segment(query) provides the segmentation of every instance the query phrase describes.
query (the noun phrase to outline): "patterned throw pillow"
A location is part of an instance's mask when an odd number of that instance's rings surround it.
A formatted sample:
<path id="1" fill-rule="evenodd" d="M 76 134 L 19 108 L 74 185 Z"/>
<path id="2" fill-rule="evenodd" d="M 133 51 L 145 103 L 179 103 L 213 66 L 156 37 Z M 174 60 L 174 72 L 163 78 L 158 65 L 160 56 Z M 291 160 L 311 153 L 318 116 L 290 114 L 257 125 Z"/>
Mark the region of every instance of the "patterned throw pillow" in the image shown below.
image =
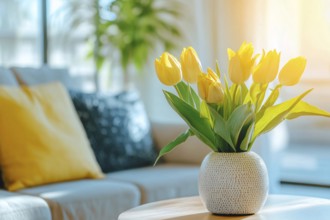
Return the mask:
<path id="1" fill-rule="evenodd" d="M 85 129 L 93 150 L 103 172 L 109 172 L 151 165 L 154 163 L 157 155 L 151 134 L 150 122 L 149 122 L 142 102 L 139 97 L 138 93 L 133 91 L 123 92 L 116 95 L 110 95 L 95 93 L 83 93 L 75 91 L 70 91 L 71 97 L 80 118 Z"/>

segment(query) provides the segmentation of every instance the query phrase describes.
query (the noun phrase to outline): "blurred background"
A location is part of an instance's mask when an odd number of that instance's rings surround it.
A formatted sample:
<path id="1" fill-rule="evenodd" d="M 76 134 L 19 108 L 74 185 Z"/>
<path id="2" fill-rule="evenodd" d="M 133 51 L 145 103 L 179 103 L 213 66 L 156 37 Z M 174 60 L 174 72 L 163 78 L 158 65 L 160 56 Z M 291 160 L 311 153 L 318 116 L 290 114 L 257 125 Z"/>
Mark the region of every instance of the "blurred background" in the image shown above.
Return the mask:
<path id="1" fill-rule="evenodd" d="M 68 68 L 72 75 L 80 79 L 82 89 L 88 91 L 115 92 L 132 86 L 138 89 L 142 96 L 151 120 L 182 121 L 168 106 L 161 92 L 165 87 L 158 82 L 153 65 L 154 59 L 166 50 L 179 57 L 182 47 L 193 46 L 198 53 L 204 69 L 215 66 L 215 60 L 218 60 L 223 74 L 227 73 L 227 48 L 237 49 L 243 41 L 252 42 L 259 54 L 264 49 L 276 49 L 281 51 L 282 65 L 290 58 L 301 55 L 307 58 L 307 68 L 299 86 L 292 88 L 286 88 L 281 98 L 285 100 L 296 95 L 309 88 L 315 89 L 306 99 L 310 102 L 330 112 L 330 0 L 185 0 L 143 0 L 139 1 L 129 0 L 0 0 L 0 65 L 6 67 L 38 67 L 45 65 L 56 68 Z M 316 196 L 330 198 L 330 119 L 309 117 L 286 123 L 284 129 L 286 134 L 272 137 L 286 139 L 282 154 L 274 166 L 279 166 L 281 187 L 277 193 L 285 193 Z"/>

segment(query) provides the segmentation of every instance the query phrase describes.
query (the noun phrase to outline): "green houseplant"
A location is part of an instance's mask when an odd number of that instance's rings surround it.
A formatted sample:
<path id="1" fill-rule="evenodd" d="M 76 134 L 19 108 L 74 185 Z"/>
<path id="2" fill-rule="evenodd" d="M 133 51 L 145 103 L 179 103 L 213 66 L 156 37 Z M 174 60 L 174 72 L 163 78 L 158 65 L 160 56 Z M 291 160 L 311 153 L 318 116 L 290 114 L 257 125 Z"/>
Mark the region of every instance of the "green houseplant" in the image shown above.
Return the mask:
<path id="1" fill-rule="evenodd" d="M 86 35 L 86 40 L 89 42 L 90 50 L 87 57 L 92 58 L 98 71 L 109 61 L 113 61 L 110 65 L 120 65 L 124 76 L 124 83 L 127 84 L 130 79 L 129 67 L 133 66 L 137 73 L 141 72 L 147 61 L 157 45 L 163 45 L 166 50 L 173 49 L 176 45 L 177 40 L 181 37 L 181 33 L 176 24 L 169 21 L 176 19 L 180 16 L 178 3 L 173 1 L 169 5 L 168 2 L 157 0 L 142 0 L 138 1 L 126 0 L 108 0 L 104 1 L 98 0 L 69 0 L 61 9 L 67 19 L 65 19 L 69 26 L 75 28 L 84 25 L 90 28 Z M 114 63 L 118 61 L 118 64 Z"/>
<path id="2" fill-rule="evenodd" d="M 163 84 L 176 87 L 177 95 L 164 90 L 165 97 L 170 105 L 188 125 L 189 129 L 160 150 L 158 159 L 175 148 L 189 137 L 195 135 L 213 151 L 204 160 L 201 166 L 199 185 L 200 193 L 204 203 L 211 212 L 219 214 L 251 214 L 256 212 L 263 206 L 268 190 L 268 182 L 267 171 L 261 159 L 257 155 L 250 151 L 255 141 L 259 136 L 268 132 L 285 120 L 290 120 L 302 116 L 310 115 L 330 117 L 329 113 L 301 100 L 312 90 L 305 92 L 298 96 L 280 103 L 276 103 L 283 86 L 292 86 L 298 83 L 304 71 L 306 64 L 306 59 L 302 57 L 297 57 L 290 60 L 279 71 L 280 55 L 275 49 L 267 52 L 263 51 L 262 55 L 255 55 L 252 44 L 243 43 L 237 52 L 228 48 L 229 67 L 228 72 L 231 85 L 224 76 L 224 84 L 220 80 L 220 68 L 216 64 L 216 72 L 210 68 L 204 73 L 197 54 L 193 48 L 184 48 L 181 54 L 180 62 L 173 56 L 167 52 L 163 53 L 161 57 L 155 61 L 155 68 L 159 79 Z M 248 87 L 246 81 L 252 76 L 253 83 Z M 192 83 L 197 83 L 198 93 L 191 87 Z M 271 83 L 278 77 L 278 84 L 271 87 Z"/>

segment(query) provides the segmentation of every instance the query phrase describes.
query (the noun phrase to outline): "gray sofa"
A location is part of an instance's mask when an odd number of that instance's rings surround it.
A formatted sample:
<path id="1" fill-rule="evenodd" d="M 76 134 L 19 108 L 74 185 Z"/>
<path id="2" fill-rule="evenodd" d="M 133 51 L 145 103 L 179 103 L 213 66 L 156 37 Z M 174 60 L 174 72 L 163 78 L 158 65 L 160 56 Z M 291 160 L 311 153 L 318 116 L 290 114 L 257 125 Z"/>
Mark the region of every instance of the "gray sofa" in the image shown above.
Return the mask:
<path id="1" fill-rule="evenodd" d="M 29 188 L 14 192 L 9 192 L 5 190 L 0 190 L 0 220 L 46 220 L 50 219 L 57 220 L 112 220 L 116 219 L 121 212 L 142 204 L 155 201 L 179 197 L 198 195 L 198 187 L 197 183 L 199 167 L 200 162 L 209 151 L 207 147 L 205 146 L 195 138 L 191 138 L 179 148 L 164 157 L 164 161 L 156 166 L 152 166 L 132 169 L 108 173 L 104 179 L 93 180 L 87 179 L 75 181 L 57 183 Z M 65 71 L 55 71 L 49 68 L 31 69 L 27 69 L 24 74 L 17 75 L 18 70 L 10 69 L 0 68 L 0 84 L 13 86 L 18 85 L 21 80 L 29 80 L 30 84 L 42 83 L 51 80 L 58 80 L 68 86 L 72 85 Z M 179 123 L 152 122 L 152 129 L 156 147 L 160 148 L 173 139 L 180 133 L 186 129 L 186 125 Z M 277 175 L 269 155 L 274 156 L 273 147 L 270 146 L 259 151 L 261 155 L 265 160 L 270 174 L 271 190 L 275 192 L 273 185 L 278 183 Z"/>
<path id="2" fill-rule="evenodd" d="M 65 219 L 89 219 L 91 220 L 116 219 L 121 212 L 144 203 L 166 199 L 187 196 L 198 195 L 197 187 L 198 165 L 192 165 L 181 163 L 166 162 L 166 163 L 153 167 L 148 167 L 133 169 L 106 174 L 106 178 L 98 180 L 82 180 L 58 183 L 29 188 L 12 193 L 4 190 L 0 190 L 0 220 L 6 220 L 15 219 L 43 220 L 52 219 L 56 220 Z"/>
<path id="3" fill-rule="evenodd" d="M 193 165 L 188 158 L 183 158 L 182 162 L 179 157 L 171 158 L 170 154 L 164 162 L 154 167 L 151 166 L 108 173 L 105 178 L 95 180 L 87 179 L 67 182 L 63 182 L 23 189 L 15 192 L 9 192 L 4 189 L 0 190 L 0 220 L 40 220 L 45 220 L 49 219 L 58 220 L 70 220 L 74 219 L 85 220 L 115 220 L 121 212 L 144 203 L 177 197 L 197 195 L 198 164 Z M 66 70 L 57 70 L 46 67 L 36 69 L 30 68 L 11 68 L 13 69 L 0 68 L 0 84 L 4 85 L 17 86 L 24 81 L 30 85 L 44 83 L 51 81 L 60 81 L 65 85 L 69 87 L 77 84 L 72 84 L 72 78 L 68 76 Z M 153 134 L 156 145 L 159 147 L 165 144 L 175 137 L 178 133 L 185 129 L 184 125 L 180 126 L 160 123 L 153 123 Z"/>

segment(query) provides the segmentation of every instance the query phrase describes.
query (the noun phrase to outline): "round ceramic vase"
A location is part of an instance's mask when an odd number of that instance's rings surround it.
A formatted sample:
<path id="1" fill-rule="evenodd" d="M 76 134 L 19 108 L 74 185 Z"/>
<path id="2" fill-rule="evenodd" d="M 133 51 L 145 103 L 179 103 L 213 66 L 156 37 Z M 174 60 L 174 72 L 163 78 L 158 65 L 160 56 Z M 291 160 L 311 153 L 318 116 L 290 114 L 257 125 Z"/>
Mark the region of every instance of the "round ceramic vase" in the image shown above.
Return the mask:
<path id="1" fill-rule="evenodd" d="M 199 193 L 202 200 L 207 209 L 213 214 L 234 215 L 244 215 L 253 214 L 257 212 L 261 209 L 265 202 L 268 194 L 268 174 L 265 164 L 261 158 L 254 152 L 233 153 L 228 153 L 210 152 L 204 159 L 201 165 L 199 176 Z"/>

